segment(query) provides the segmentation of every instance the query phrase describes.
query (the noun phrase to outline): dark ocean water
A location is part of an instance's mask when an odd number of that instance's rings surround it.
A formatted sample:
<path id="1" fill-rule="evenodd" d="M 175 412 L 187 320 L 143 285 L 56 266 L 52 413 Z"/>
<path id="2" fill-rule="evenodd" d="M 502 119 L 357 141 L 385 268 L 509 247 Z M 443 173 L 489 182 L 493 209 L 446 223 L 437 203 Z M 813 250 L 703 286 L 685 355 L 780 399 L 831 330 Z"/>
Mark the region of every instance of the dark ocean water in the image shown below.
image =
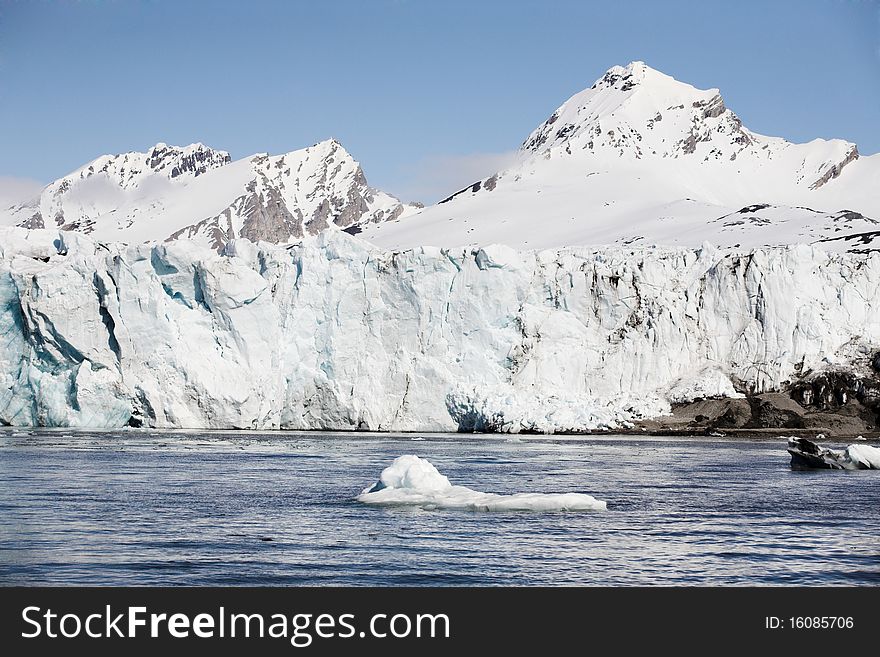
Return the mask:
<path id="1" fill-rule="evenodd" d="M 880 585 L 880 471 L 791 472 L 783 442 L 611 437 L 570 440 L 485 438 L 460 435 L 423 437 L 377 435 L 144 432 L 84 433 L 7 430 L 0 432 L 0 584 L 202 585 L 670 585 Z M 608 502 L 608 511 L 586 513 L 503 513 L 368 507 L 352 499 L 397 456 L 409 453 L 426 457 L 455 483 L 490 492 L 585 492 Z"/>

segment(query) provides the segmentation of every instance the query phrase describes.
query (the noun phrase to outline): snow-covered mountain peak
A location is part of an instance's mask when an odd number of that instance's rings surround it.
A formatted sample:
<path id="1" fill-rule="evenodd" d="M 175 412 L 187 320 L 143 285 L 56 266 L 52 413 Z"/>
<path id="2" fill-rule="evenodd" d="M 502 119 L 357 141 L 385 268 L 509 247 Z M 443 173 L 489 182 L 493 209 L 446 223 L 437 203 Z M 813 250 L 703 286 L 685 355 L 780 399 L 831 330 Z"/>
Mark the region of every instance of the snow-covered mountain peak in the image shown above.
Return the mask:
<path id="1" fill-rule="evenodd" d="M 341 150 L 347 154 L 347 152 L 340 142 L 335 137 L 331 137 L 318 142 L 309 148 L 316 151 L 331 153 L 338 150 Z"/>
<path id="2" fill-rule="evenodd" d="M 719 147 L 734 152 L 754 143 L 756 137 L 744 128 L 738 117 L 726 107 L 718 89 L 700 90 L 651 68 L 637 60 L 626 66 L 613 66 L 590 87 L 572 96 L 526 139 L 522 146 L 523 151 L 540 153 L 555 147 L 563 148 L 569 155 L 574 151 L 607 151 L 618 156 L 640 158 L 645 156 L 676 157 L 696 153 L 698 142 L 717 141 Z"/>
<path id="3" fill-rule="evenodd" d="M 856 145 L 842 140 L 815 140 L 809 144 L 792 144 L 780 138 L 767 137 L 748 130 L 737 115 L 726 106 L 718 88 L 699 89 L 654 69 L 639 60 L 624 66 L 613 66 L 591 86 L 568 99 L 523 142 L 521 150 L 526 154 L 581 156 L 611 166 L 610 161 L 621 159 L 682 158 L 698 163 L 731 162 L 746 156 L 756 161 L 749 168 L 786 156 L 798 161 L 797 184 L 817 189 L 838 176 L 844 167 L 860 157 Z M 742 168 L 738 163 L 735 168 L 739 172 Z"/>
<path id="4" fill-rule="evenodd" d="M 403 204 L 396 198 L 369 186 L 361 166 L 337 139 L 329 138 L 305 148 L 278 155 L 258 154 L 229 165 L 234 171 L 234 183 L 217 180 L 224 187 L 221 193 L 213 192 L 203 207 L 201 221 L 184 225 L 170 234 L 169 239 L 188 238 L 204 242 L 221 251 L 229 240 L 239 237 L 276 243 L 288 243 L 332 227 L 357 232 L 363 224 L 390 220 L 416 211 L 416 207 Z M 216 209 L 209 214 L 205 212 L 213 202 Z M 227 199 L 218 208 L 214 200 Z"/>
<path id="5" fill-rule="evenodd" d="M 305 148 L 278 155 L 271 155 L 267 153 L 260 153 L 249 157 L 254 171 L 271 178 L 282 178 L 297 175 L 313 179 L 317 176 L 326 184 L 330 179 L 356 178 L 359 184 L 367 184 L 360 165 L 338 140 L 330 138 Z"/>
<path id="6" fill-rule="evenodd" d="M 661 84 L 667 81 L 676 82 L 672 77 L 650 67 L 642 61 L 634 61 L 625 66 L 616 65 L 611 67 L 592 85 L 591 89 L 614 89 L 624 92 L 633 90 L 637 86 L 644 83 L 650 84 L 654 83 Z"/>
<path id="7" fill-rule="evenodd" d="M 365 237 L 391 249 L 424 244 L 445 246 L 499 242 L 521 248 L 542 248 L 576 244 L 661 244 L 698 246 L 705 239 L 728 246 L 759 246 L 804 241 L 825 243 L 830 247 L 862 250 L 879 232 L 873 221 L 880 216 L 880 201 L 875 191 L 880 183 L 880 155 L 860 158 L 856 145 L 842 140 L 817 140 L 800 144 L 751 132 L 725 102 L 718 88 L 698 89 L 637 61 L 608 69 L 592 86 L 570 97 L 525 139 L 513 164 L 458 191 L 407 221 L 365 229 Z M 853 210 L 865 220 L 841 222 Z M 761 205 L 759 214 L 740 213 L 740 209 Z"/>

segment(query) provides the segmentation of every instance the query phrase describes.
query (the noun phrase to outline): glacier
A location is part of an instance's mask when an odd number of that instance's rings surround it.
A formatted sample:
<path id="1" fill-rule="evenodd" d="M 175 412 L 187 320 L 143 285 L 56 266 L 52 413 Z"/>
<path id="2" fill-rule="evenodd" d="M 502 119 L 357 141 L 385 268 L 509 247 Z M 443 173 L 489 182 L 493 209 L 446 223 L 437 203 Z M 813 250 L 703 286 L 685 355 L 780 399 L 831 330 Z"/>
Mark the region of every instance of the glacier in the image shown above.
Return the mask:
<path id="1" fill-rule="evenodd" d="M 671 401 L 777 390 L 804 373 L 872 358 L 880 344 L 880 254 L 832 254 L 810 245 L 733 250 L 704 245 L 699 248 L 574 247 L 522 252 L 505 246 L 384 250 L 340 231 L 325 231 L 289 247 L 235 238 L 220 252 L 186 239 L 142 244 L 105 243 L 75 232 L 1 228 L 0 239 L 0 425 L 41 426 L 413 431 L 581 431 L 628 426 L 640 418 L 668 414 Z"/>

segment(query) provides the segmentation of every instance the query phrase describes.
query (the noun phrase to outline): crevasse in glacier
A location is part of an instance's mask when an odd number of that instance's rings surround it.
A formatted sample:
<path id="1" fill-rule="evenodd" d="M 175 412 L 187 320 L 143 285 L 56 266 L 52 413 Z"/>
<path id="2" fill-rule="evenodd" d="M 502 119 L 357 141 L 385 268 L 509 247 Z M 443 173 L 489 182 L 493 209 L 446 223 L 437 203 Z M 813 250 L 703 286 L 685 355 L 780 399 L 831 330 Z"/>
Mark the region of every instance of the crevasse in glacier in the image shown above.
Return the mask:
<path id="1" fill-rule="evenodd" d="M 669 411 L 669 401 L 777 389 L 801 372 L 868 356 L 880 343 L 880 255 L 835 255 L 804 245 L 739 252 L 704 246 L 698 249 L 580 247 L 527 253 L 500 246 L 449 250 L 425 247 L 399 252 L 382 251 L 340 231 L 327 231 L 290 248 L 235 239 L 222 255 L 185 240 L 143 245 L 103 244 L 70 232 L 0 228 L 0 424 L 111 427 L 129 424 L 159 427 L 414 430 L 572 431 L 614 427 Z"/>

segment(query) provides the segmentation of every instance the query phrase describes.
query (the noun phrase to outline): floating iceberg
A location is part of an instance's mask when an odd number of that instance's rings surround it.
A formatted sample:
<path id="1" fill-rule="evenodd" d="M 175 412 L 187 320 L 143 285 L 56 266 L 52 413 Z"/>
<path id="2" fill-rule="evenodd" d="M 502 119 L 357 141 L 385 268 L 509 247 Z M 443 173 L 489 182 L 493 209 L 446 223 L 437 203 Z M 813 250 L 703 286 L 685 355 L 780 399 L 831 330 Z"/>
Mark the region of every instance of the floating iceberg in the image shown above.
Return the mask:
<path id="1" fill-rule="evenodd" d="M 788 440 L 788 451 L 791 455 L 791 468 L 796 469 L 842 469 L 847 470 L 880 469 L 880 448 L 864 445 L 851 445 L 842 450 L 837 450 L 823 447 L 807 439 L 791 437 Z"/>
<path id="2" fill-rule="evenodd" d="M 605 510 L 607 506 L 605 502 L 586 494 L 578 493 L 522 493 L 507 495 L 481 492 L 462 486 L 455 486 L 428 461 L 413 455 L 402 455 L 382 471 L 378 482 L 364 490 L 356 499 L 362 503 L 379 505 L 408 505 L 432 508 L 461 509 L 480 511 L 584 511 Z"/>

